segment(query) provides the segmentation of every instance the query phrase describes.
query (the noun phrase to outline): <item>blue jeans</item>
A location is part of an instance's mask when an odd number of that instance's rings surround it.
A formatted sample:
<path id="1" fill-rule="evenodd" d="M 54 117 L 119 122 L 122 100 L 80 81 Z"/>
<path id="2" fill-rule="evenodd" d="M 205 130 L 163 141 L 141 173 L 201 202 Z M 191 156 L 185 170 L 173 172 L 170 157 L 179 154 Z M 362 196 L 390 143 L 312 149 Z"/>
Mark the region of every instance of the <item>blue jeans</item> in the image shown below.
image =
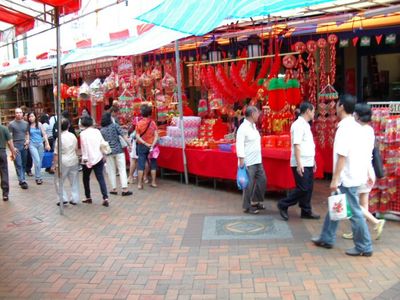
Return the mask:
<path id="1" fill-rule="evenodd" d="M 352 228 L 353 236 L 353 240 L 355 245 L 355 249 L 360 252 L 371 252 L 373 251 L 371 239 L 367 224 L 360 207 L 358 193 L 358 187 L 351 187 L 349 188 L 341 186 L 340 191 L 345 194 L 346 194 L 347 200 L 350 206 L 352 212 L 352 216 L 350 219 Z M 333 221 L 331 220 L 328 212 L 325 219 L 320 237 L 320 240 L 328 244 L 334 245 L 336 238 L 336 233 L 338 225 L 338 221 Z"/>
<path id="2" fill-rule="evenodd" d="M 138 170 L 140 171 L 144 171 L 146 162 L 148 160 L 148 156 L 150 152 L 150 148 L 142 144 L 138 144 L 137 146 L 138 158 Z M 150 159 L 150 169 L 152 170 L 156 170 L 157 168 L 157 163 L 156 159 L 152 159 L 154 158 Z"/>
<path id="3" fill-rule="evenodd" d="M 35 171 L 35 177 L 36 181 L 41 179 L 41 174 L 42 162 L 44 153 L 44 149 L 43 142 L 38 143 L 30 142 L 29 147 L 33 162 Z"/>
<path id="4" fill-rule="evenodd" d="M 14 145 L 17 150 L 17 154 L 15 159 L 14 162 L 15 167 L 19 182 L 20 183 L 22 183 L 26 181 L 25 176 L 26 165 L 27 155 L 27 149 L 25 149 L 23 144 L 19 144 L 15 143 Z"/>

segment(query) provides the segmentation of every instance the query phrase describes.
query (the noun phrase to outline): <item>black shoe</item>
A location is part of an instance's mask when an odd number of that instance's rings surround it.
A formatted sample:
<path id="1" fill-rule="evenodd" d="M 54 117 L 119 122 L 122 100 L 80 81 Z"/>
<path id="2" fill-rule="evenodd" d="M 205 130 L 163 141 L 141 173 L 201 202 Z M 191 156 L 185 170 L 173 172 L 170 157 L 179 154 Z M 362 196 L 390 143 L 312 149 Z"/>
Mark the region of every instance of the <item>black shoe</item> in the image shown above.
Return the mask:
<path id="1" fill-rule="evenodd" d="M 22 182 L 19 184 L 22 189 L 28 189 L 28 184 L 26 182 Z"/>
<path id="2" fill-rule="evenodd" d="M 32 172 L 31 171 L 27 171 L 26 174 L 30 177 L 34 176 Z"/>
<path id="3" fill-rule="evenodd" d="M 118 192 L 116 191 L 110 191 L 109 193 L 112 195 L 118 195 Z"/>
<path id="4" fill-rule="evenodd" d="M 92 204 L 92 199 L 90 198 L 88 198 L 82 201 L 82 202 L 86 204 Z"/>
<path id="5" fill-rule="evenodd" d="M 76 204 L 77 206 L 77 203 L 72 201 L 69 201 L 70 204 L 75 206 Z"/>
<path id="6" fill-rule="evenodd" d="M 68 204 L 67 200 L 66 202 L 65 200 L 63 203 L 64 206 Z M 60 202 L 59 203 L 58 201 L 57 206 L 60 206 Z"/>
<path id="7" fill-rule="evenodd" d="M 9 197 L 7 196 L 3 196 L 3 201 L 8 201 L 9 199 Z"/>
<path id="8" fill-rule="evenodd" d="M 134 194 L 130 191 L 125 191 L 127 192 L 122 192 L 122 194 L 120 195 L 124 196 L 128 196 Z"/>
<path id="9" fill-rule="evenodd" d="M 36 183 L 37 185 L 41 185 L 43 183 L 42 179 L 38 179 L 40 180 L 36 180 Z"/>
<path id="10" fill-rule="evenodd" d="M 109 207 L 109 203 L 108 200 L 104 200 L 102 204 L 103 206 L 108 207 Z"/>
<path id="11" fill-rule="evenodd" d="M 352 248 L 345 251 L 346 256 L 347 255 L 352 256 L 358 256 L 371 257 L 373 253 L 372 251 L 370 252 L 361 252 L 355 249 L 356 248 Z"/>
<path id="12" fill-rule="evenodd" d="M 261 203 L 255 203 L 257 204 L 252 204 L 252 207 L 257 209 L 260 210 L 264 210 L 266 209 L 264 205 Z"/>
<path id="13" fill-rule="evenodd" d="M 320 216 L 313 213 L 307 214 L 302 213 L 301 216 L 302 220 L 303 219 L 319 220 L 320 218 Z"/>
<path id="14" fill-rule="evenodd" d="M 258 214 L 259 212 L 259 210 L 253 207 L 247 209 L 246 210 L 245 208 L 244 213 L 253 214 Z"/>
<path id="15" fill-rule="evenodd" d="M 333 245 L 323 242 L 325 241 L 320 240 L 319 236 L 318 238 L 312 238 L 311 240 L 314 244 L 315 245 L 319 247 L 326 248 L 324 249 L 329 249 L 333 248 Z"/>
<path id="16" fill-rule="evenodd" d="M 279 211 L 280 215 L 282 218 L 283 219 L 286 221 L 289 219 L 287 209 L 282 209 L 279 205 L 278 203 L 277 207 Z"/>

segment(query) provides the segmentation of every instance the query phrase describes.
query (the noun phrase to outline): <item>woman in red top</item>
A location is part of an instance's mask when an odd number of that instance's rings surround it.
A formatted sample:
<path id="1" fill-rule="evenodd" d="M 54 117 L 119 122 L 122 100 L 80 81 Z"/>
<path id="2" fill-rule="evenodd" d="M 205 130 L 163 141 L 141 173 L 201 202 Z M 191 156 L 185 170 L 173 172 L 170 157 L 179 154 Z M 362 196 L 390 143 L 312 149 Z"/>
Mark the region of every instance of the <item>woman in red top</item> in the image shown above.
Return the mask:
<path id="1" fill-rule="evenodd" d="M 136 128 L 136 135 L 138 158 L 138 189 L 143 189 L 143 175 L 146 163 L 148 159 L 149 153 L 152 151 L 158 140 L 157 124 L 150 118 L 152 112 L 152 108 L 146 104 L 145 104 L 140 107 L 141 113 L 143 118 L 137 123 Z M 152 180 L 151 187 L 157 187 L 156 182 L 156 172 L 157 166 L 155 157 L 150 159 L 151 175 Z"/>

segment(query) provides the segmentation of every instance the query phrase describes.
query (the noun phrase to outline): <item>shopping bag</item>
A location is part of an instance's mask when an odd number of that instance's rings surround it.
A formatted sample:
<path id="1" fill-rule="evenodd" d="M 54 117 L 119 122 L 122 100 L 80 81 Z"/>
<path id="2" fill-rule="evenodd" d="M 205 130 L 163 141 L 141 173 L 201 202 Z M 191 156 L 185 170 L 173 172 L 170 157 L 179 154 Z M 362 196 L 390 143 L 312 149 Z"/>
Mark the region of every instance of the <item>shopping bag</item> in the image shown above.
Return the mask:
<path id="1" fill-rule="evenodd" d="M 245 166 L 241 167 L 239 165 L 237 173 L 237 185 L 239 190 L 243 190 L 247 188 L 249 182 L 249 178 L 247 169 Z"/>
<path id="2" fill-rule="evenodd" d="M 383 161 L 378 147 L 374 147 L 373 152 L 373 157 L 372 162 L 374 170 L 376 177 L 380 179 L 384 177 L 385 175 L 384 169 L 383 166 Z"/>
<path id="3" fill-rule="evenodd" d="M 53 160 L 54 154 L 53 152 L 44 152 L 44 153 L 42 161 L 42 168 L 51 168 Z"/>
<path id="4" fill-rule="evenodd" d="M 329 214 L 331 220 L 336 221 L 345 219 L 349 219 L 352 216 L 350 207 L 347 200 L 346 194 L 342 194 L 340 191 L 336 191 L 338 192 L 334 193 L 328 198 Z"/>

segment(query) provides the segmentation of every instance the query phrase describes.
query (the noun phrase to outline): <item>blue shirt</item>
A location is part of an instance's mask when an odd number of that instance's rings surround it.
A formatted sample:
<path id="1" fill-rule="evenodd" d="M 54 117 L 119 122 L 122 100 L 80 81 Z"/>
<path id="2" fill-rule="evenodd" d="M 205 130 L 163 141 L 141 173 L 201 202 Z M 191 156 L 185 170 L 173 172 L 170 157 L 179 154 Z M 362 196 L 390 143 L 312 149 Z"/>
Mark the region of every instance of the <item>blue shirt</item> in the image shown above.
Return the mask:
<path id="1" fill-rule="evenodd" d="M 42 143 L 43 141 L 42 133 L 39 125 L 39 128 L 33 127 L 35 128 L 30 127 L 30 132 L 29 130 L 30 138 L 30 142 L 35 143 Z"/>

